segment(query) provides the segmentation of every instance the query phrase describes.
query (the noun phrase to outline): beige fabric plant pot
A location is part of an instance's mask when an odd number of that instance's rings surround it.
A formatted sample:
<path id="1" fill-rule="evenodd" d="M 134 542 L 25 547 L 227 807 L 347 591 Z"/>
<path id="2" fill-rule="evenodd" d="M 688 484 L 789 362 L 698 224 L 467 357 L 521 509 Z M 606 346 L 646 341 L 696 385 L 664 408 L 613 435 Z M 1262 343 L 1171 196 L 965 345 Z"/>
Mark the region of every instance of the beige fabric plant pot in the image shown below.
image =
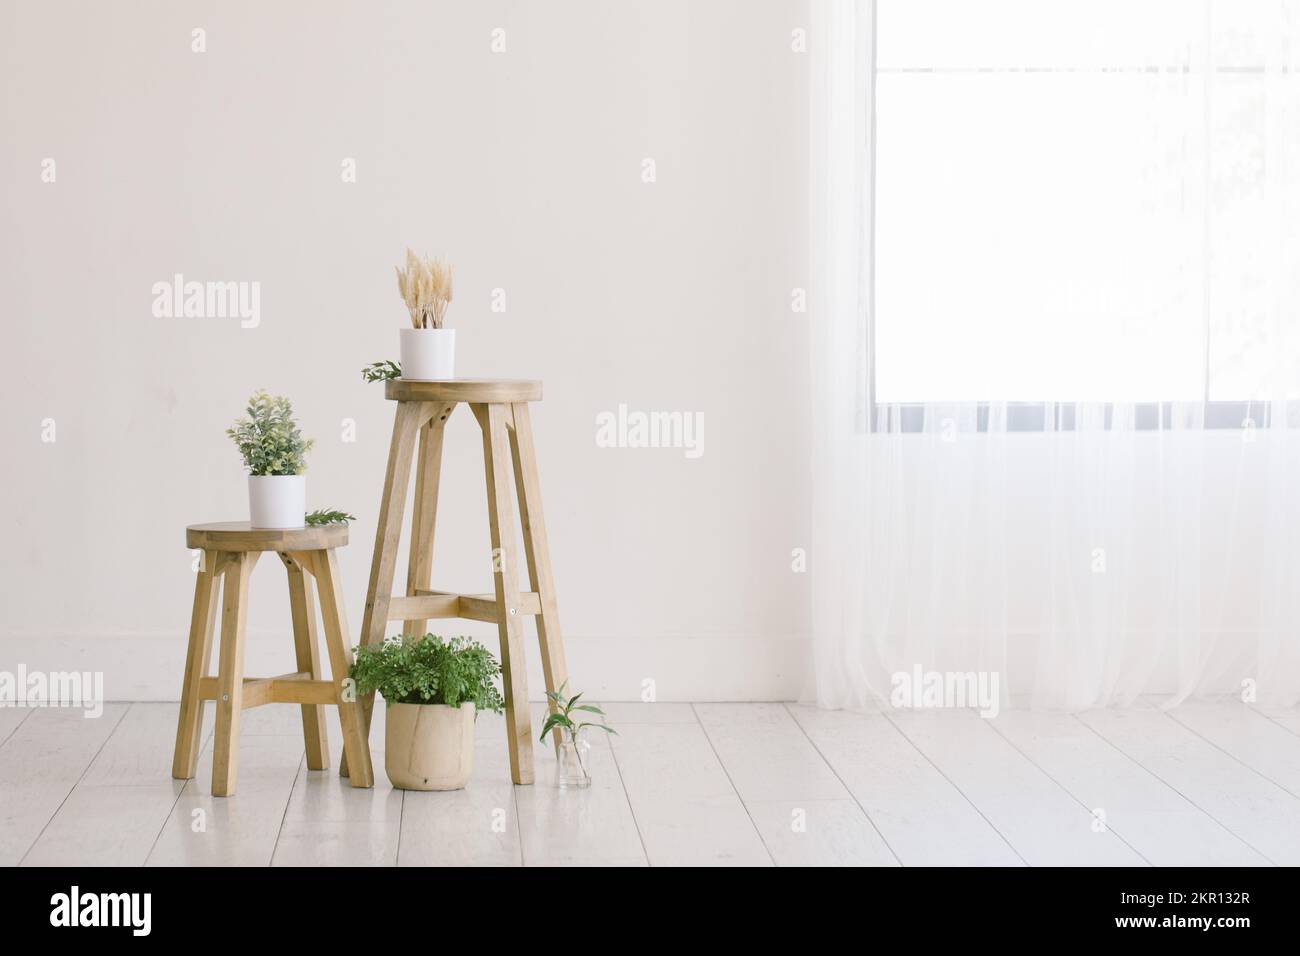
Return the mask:
<path id="1" fill-rule="evenodd" d="M 455 790 L 465 787 L 473 771 L 475 708 L 473 702 L 464 702 L 458 708 L 442 705 L 391 704 L 386 709 L 386 737 L 385 769 L 392 785 L 398 789 L 432 791 Z"/>

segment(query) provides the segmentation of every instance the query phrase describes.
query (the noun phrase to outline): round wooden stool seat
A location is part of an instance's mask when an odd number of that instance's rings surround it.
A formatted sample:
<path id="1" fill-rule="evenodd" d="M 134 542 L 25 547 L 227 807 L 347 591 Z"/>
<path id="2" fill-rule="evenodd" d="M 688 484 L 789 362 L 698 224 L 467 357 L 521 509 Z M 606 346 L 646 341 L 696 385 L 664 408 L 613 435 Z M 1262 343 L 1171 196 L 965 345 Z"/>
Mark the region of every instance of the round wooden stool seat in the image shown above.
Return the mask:
<path id="1" fill-rule="evenodd" d="M 283 529 L 271 529 L 253 528 L 248 521 L 238 522 L 220 522 L 191 525 L 186 528 L 187 548 L 229 552 L 250 552 L 273 551 L 283 552 L 324 550 L 345 546 L 348 541 L 348 524 L 343 522 L 317 526 Z"/>
<path id="2" fill-rule="evenodd" d="M 385 387 L 385 396 L 388 400 L 414 402 L 512 403 L 540 401 L 542 397 L 542 382 L 533 380 L 489 379 L 457 379 L 442 381 L 410 381 L 399 378 L 387 380 Z"/>

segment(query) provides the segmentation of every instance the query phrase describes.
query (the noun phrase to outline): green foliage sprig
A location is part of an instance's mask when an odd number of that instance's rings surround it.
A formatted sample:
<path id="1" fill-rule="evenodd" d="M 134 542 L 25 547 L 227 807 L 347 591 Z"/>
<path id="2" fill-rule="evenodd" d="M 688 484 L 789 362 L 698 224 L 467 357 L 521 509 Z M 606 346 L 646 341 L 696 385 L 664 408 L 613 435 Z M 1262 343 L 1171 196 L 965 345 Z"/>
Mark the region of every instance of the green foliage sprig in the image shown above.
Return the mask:
<path id="1" fill-rule="evenodd" d="M 598 706 L 590 704 L 578 704 L 578 700 L 582 697 L 582 692 L 567 698 L 563 695 L 568 682 L 564 682 L 556 692 L 547 692 L 547 698 L 560 710 L 549 713 L 545 719 L 539 739 L 544 741 L 548 733 L 558 727 L 568 734 L 571 740 L 576 741 L 580 732 L 586 727 L 594 727 L 616 735 L 617 731 L 603 722 L 576 721 L 572 715 L 575 711 L 594 714 L 604 718 L 605 714 Z"/>
<path id="2" fill-rule="evenodd" d="M 463 637 L 445 639 L 431 633 L 419 638 L 390 637 L 381 644 L 359 647 L 350 673 L 362 695 L 378 691 L 387 703 L 440 704 L 455 707 L 466 701 L 472 701 L 478 711 L 500 712 L 505 704 L 493 680 L 501 673 L 499 663 L 482 645 Z"/>
<path id="3" fill-rule="evenodd" d="M 344 523 L 356 520 L 355 516 L 342 511 L 321 509 L 308 513 L 305 517 L 305 525 L 310 526 L 318 526 L 336 523 Z"/>
<path id="4" fill-rule="evenodd" d="M 305 472 L 305 456 L 315 442 L 303 437 L 294 419 L 292 406 L 288 398 L 283 396 L 270 396 L 263 390 L 259 390 L 251 396 L 246 410 L 248 418 L 239 418 L 226 433 L 236 444 L 252 476 L 296 475 Z"/>
<path id="5" fill-rule="evenodd" d="M 362 370 L 363 379 L 367 382 L 374 382 L 397 378 L 401 376 L 401 369 L 399 364 L 390 360 L 373 363 Z"/>

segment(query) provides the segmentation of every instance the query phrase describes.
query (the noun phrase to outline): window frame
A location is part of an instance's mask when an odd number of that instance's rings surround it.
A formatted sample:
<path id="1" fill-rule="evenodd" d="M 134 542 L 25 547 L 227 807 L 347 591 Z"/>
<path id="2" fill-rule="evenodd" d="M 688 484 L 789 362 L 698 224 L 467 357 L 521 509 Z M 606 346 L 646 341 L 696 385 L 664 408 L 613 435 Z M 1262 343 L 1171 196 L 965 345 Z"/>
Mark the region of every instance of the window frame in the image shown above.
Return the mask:
<path id="1" fill-rule="evenodd" d="M 1133 403 L 1060 401 L 1056 402 L 1010 401 L 1004 402 L 973 402 L 949 401 L 891 403 L 877 404 L 873 394 L 870 400 L 870 431 L 884 432 L 879 423 L 878 408 L 897 409 L 897 428 L 890 433 L 922 433 L 925 429 L 926 412 L 937 408 L 954 407 L 974 408 L 976 419 L 975 430 L 978 434 L 988 432 L 991 408 L 1005 406 L 1005 427 L 1007 432 L 1075 432 L 1078 406 L 1102 409 L 1105 429 L 1110 431 L 1116 406 L 1134 409 L 1133 431 L 1161 431 L 1169 429 L 1174 407 L 1193 404 L 1189 402 L 1145 402 Z M 1204 429 L 1239 430 L 1250 426 L 1266 429 L 1274 424 L 1275 412 L 1280 405 L 1287 423 L 1292 427 L 1300 426 L 1300 402 L 1278 403 L 1260 400 L 1202 402 Z M 1053 420 L 1053 428 L 1047 427 L 1049 413 Z"/>

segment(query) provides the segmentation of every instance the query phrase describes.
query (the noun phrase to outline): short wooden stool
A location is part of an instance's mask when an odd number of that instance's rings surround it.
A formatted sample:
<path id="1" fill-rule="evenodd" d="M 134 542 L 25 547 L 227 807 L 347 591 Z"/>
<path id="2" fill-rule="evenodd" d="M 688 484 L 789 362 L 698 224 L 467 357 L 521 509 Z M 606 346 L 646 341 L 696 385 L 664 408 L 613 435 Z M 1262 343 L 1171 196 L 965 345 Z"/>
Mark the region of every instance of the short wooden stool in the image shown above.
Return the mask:
<path id="1" fill-rule="evenodd" d="M 272 703 L 301 704 L 307 766 L 314 770 L 327 769 L 329 759 L 323 705 L 338 705 L 346 758 L 355 769 L 350 778 L 354 787 L 373 787 L 373 769 L 355 693 L 343 691 L 352 662 L 335 548 L 347 545 L 348 527 L 343 523 L 293 529 L 253 529 L 246 521 L 187 526 L 187 547 L 204 551 L 196 585 L 172 772 L 175 779 L 190 779 L 195 775 L 204 702 L 213 699 L 217 704 L 211 792 L 218 797 L 235 793 L 241 710 Z M 244 677 L 244 649 L 249 577 L 263 551 L 275 551 L 287 569 L 298 671 L 270 678 Z M 323 679 L 316 639 L 316 624 L 308 575 L 316 580 L 333 680 Z M 213 632 L 217 613 L 219 577 L 224 579 L 218 676 L 208 676 Z"/>
<path id="2" fill-rule="evenodd" d="M 435 382 L 396 380 L 386 382 L 385 396 L 397 405 L 362 628 L 362 641 L 368 645 L 383 641 L 388 621 L 403 620 L 405 635 L 424 635 L 429 619 L 460 618 L 498 624 L 511 775 L 515 784 L 531 784 L 534 778 L 532 746 L 522 628 L 525 615 L 535 617 L 547 690 L 555 691 L 567 678 L 544 521 L 528 403 L 542 399 L 540 381 L 463 379 Z M 482 431 L 495 594 L 454 594 L 430 589 L 431 562 L 445 423 L 460 403 L 468 404 Z M 406 594 L 391 594 L 411 466 L 419 437 Z M 519 591 L 512 476 L 517 497 L 531 590 Z M 373 697 L 362 698 L 364 733 L 368 734 Z"/>

